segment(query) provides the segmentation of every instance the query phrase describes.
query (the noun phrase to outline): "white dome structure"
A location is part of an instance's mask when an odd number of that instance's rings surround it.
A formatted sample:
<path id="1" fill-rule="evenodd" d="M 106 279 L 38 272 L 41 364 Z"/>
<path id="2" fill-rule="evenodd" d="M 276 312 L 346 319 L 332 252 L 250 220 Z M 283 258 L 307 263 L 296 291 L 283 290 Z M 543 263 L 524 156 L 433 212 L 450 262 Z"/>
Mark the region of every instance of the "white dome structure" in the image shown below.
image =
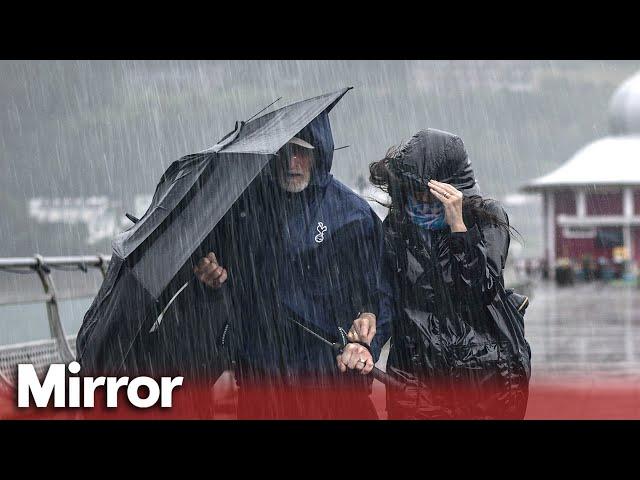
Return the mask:
<path id="1" fill-rule="evenodd" d="M 609 107 L 610 131 L 612 135 L 640 135 L 640 71 L 621 85 L 612 96 Z"/>

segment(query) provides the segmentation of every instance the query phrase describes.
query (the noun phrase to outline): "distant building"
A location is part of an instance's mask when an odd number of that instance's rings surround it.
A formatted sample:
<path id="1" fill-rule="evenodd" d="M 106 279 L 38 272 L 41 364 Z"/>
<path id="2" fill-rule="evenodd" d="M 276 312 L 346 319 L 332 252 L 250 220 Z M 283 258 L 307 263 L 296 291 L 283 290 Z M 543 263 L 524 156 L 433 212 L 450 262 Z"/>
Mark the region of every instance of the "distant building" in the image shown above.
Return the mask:
<path id="1" fill-rule="evenodd" d="M 631 260 L 631 264 L 640 265 L 640 71 L 621 85 L 612 96 L 609 107 L 610 135 L 589 144 L 580 150 L 567 162 L 554 171 L 530 182 L 522 190 L 526 192 L 540 192 L 543 196 L 545 258 L 552 271 L 559 258 L 568 258 L 579 263 L 587 254 L 594 258 L 603 257 L 610 259 L 621 257 Z"/>
<path id="2" fill-rule="evenodd" d="M 33 198 L 29 200 L 28 207 L 29 216 L 38 223 L 49 224 L 64 224 L 71 225 L 82 224 L 86 225 L 87 237 L 83 239 L 87 245 L 93 245 L 105 239 L 110 240 L 126 228 L 132 225 L 131 221 L 125 217 L 124 212 L 128 211 L 138 218 L 144 214 L 151 202 L 152 196 L 147 194 L 134 196 L 134 204 L 128 210 L 124 209 L 120 200 L 114 200 L 104 196 L 61 198 Z"/>

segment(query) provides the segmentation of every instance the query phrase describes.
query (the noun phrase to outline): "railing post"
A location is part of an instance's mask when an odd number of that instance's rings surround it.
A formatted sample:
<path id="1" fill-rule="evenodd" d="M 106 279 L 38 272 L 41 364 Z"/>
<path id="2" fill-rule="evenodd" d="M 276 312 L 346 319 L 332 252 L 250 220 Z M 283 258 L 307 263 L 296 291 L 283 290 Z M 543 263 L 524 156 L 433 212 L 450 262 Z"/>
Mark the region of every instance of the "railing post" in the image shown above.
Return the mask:
<path id="1" fill-rule="evenodd" d="M 62 323 L 60 318 L 53 280 L 50 274 L 50 270 L 45 264 L 43 256 L 36 253 L 35 258 L 37 263 L 35 267 L 41 281 L 45 293 L 48 297 L 46 304 L 47 312 L 51 335 L 57 342 L 59 351 L 63 362 L 68 363 L 76 359 L 67 340 Z"/>
<path id="2" fill-rule="evenodd" d="M 99 261 L 99 267 L 103 276 L 103 280 L 106 276 L 106 275 L 108 267 L 108 263 L 107 256 L 103 255 L 98 255 Z"/>

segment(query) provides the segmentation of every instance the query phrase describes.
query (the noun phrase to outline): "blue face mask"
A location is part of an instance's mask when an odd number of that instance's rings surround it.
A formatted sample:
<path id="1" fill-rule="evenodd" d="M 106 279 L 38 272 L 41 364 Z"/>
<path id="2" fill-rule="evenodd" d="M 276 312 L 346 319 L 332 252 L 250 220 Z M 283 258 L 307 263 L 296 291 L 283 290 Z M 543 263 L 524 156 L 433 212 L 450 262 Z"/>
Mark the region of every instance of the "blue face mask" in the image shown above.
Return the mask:
<path id="1" fill-rule="evenodd" d="M 447 225 L 445 219 L 443 206 L 439 203 L 419 203 L 414 199 L 412 195 L 408 195 L 408 203 L 406 206 L 405 211 L 413 223 L 422 228 L 434 230 L 439 230 L 445 228 Z"/>

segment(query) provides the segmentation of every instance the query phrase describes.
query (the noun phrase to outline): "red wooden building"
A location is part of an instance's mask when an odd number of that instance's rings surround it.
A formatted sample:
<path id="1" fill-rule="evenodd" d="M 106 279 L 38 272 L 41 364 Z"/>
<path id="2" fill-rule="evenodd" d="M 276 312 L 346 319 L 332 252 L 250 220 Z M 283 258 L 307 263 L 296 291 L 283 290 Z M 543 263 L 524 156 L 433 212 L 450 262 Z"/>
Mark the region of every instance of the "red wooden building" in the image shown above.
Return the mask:
<path id="1" fill-rule="evenodd" d="M 609 107 L 610 135 L 589 144 L 580 150 L 567 162 L 554 171 L 532 181 L 522 189 L 527 192 L 540 192 L 543 196 L 545 258 L 552 272 L 559 258 L 567 258 L 579 263 L 587 254 L 593 258 L 604 257 L 608 259 L 623 257 L 631 261 L 629 265 L 640 265 L 640 72 L 620 86 L 613 95 Z"/>

